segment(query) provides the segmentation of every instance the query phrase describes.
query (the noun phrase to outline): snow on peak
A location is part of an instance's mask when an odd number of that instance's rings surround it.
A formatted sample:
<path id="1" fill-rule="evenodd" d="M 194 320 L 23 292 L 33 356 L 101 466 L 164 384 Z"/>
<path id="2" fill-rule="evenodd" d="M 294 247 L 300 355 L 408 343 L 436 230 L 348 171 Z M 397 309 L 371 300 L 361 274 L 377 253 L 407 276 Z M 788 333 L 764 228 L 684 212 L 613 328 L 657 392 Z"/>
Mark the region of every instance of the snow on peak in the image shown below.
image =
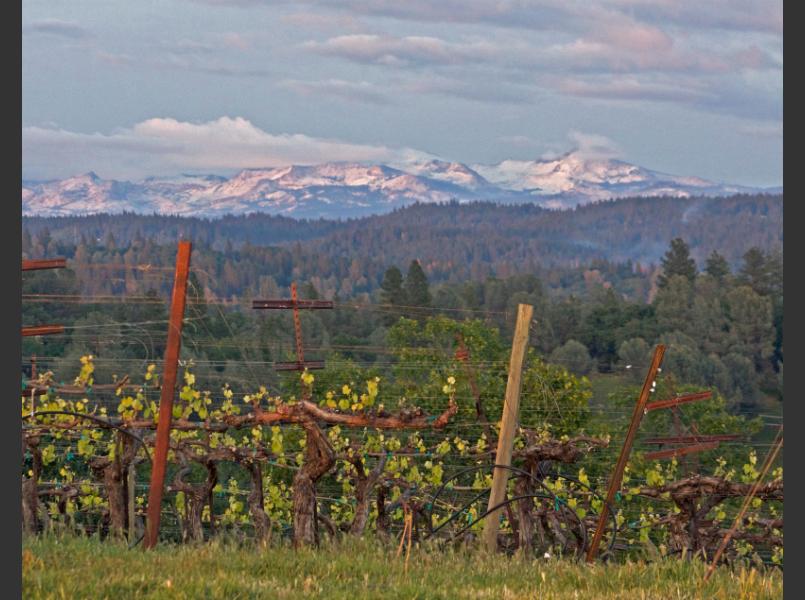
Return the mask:
<path id="1" fill-rule="evenodd" d="M 590 186 L 609 186 L 619 184 L 632 184 L 651 181 L 651 172 L 636 166 L 618 160 L 586 157 L 578 152 L 570 152 L 553 159 L 527 160 L 505 160 L 495 165 L 478 165 L 474 168 L 492 183 L 510 189 L 550 195 L 580 191 Z"/>
<path id="2" fill-rule="evenodd" d="M 62 180 L 42 182 L 23 182 L 22 199 L 23 215 L 59 215 L 130 211 L 209 216 L 261 212 L 308 217 L 342 217 L 374 214 L 415 202 L 490 200 L 505 202 L 528 202 L 551 208 L 562 208 L 608 198 L 628 196 L 665 196 L 718 195 L 759 190 L 712 183 L 697 177 L 677 177 L 652 171 L 618 160 L 586 156 L 579 152 L 571 152 L 557 157 L 534 160 L 506 160 L 494 165 L 468 165 L 429 158 L 393 166 L 350 162 L 331 162 L 319 164 L 245 169 L 228 178 L 215 175 L 184 175 L 176 177 L 150 178 L 137 182 L 106 180 L 91 172 Z"/>
<path id="3" fill-rule="evenodd" d="M 409 164 L 407 170 L 418 175 L 438 180 L 447 182 L 474 190 L 489 187 L 489 182 L 485 179 L 476 171 L 461 163 L 449 162 L 434 159 L 424 162 Z"/>

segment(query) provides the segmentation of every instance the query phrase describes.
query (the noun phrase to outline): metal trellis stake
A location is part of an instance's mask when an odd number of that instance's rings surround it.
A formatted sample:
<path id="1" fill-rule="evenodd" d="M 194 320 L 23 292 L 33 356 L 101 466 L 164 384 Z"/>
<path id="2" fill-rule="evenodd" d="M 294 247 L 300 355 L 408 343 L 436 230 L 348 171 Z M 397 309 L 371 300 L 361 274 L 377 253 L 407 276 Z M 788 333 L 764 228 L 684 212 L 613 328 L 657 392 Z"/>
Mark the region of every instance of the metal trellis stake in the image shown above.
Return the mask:
<path id="1" fill-rule="evenodd" d="M 169 445 L 173 403 L 177 376 L 182 327 L 186 302 L 186 295 L 192 245 L 190 241 L 180 241 L 178 247 L 173 292 L 169 320 L 167 342 L 164 361 L 156 439 L 148 499 L 146 529 L 144 548 L 153 548 L 158 540 L 164 482 Z"/>
<path id="2" fill-rule="evenodd" d="M 660 344 L 656 346 L 652 360 L 642 389 L 638 399 L 624 443 L 609 484 L 606 500 L 603 504 L 597 525 L 586 558 L 587 562 L 592 562 L 596 556 L 606 522 L 609 515 L 609 506 L 614 502 L 616 494 L 620 487 L 623 475 L 640 423 L 645 412 L 648 401 L 649 395 L 654 387 L 654 383 L 666 349 L 665 345 Z"/>
<path id="3" fill-rule="evenodd" d="M 28 271 L 66 268 L 66 259 L 62 258 L 54 258 L 52 259 L 39 259 L 23 260 L 21 266 L 23 272 Z M 60 334 L 64 332 L 64 327 L 61 325 L 39 325 L 41 326 L 22 327 L 21 332 L 22 337 L 28 337 L 53 334 Z"/>
<path id="4" fill-rule="evenodd" d="M 299 310 L 326 309 L 333 309 L 333 302 L 324 300 L 298 300 L 296 281 L 291 283 L 291 301 L 285 299 L 275 300 L 253 300 L 252 309 L 292 309 L 293 313 L 297 360 L 293 362 L 279 362 L 274 365 L 276 371 L 298 371 L 318 369 L 324 369 L 324 361 L 305 361 Z"/>

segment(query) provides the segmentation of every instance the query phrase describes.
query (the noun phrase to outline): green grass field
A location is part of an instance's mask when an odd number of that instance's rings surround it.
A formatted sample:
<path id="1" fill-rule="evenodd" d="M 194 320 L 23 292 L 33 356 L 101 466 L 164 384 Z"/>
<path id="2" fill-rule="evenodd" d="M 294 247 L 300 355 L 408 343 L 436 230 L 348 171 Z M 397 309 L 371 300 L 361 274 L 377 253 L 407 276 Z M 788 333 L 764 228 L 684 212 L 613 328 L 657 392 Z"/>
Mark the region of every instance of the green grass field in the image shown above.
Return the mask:
<path id="1" fill-rule="evenodd" d="M 287 547 L 261 549 L 231 546 L 215 542 L 195 547 L 162 545 L 157 551 L 129 550 L 124 544 L 71 537 L 27 538 L 23 544 L 23 597 L 73 599 L 98 598 L 122 599 L 129 598 L 330 598 L 334 599 L 391 598 L 578 599 L 769 599 L 782 597 L 782 573 L 774 570 L 720 568 L 706 586 L 701 583 L 705 568 L 701 562 L 670 559 L 651 564 L 635 563 L 589 566 L 551 559 L 527 560 L 469 552 L 445 552 L 413 548 L 406 573 L 404 555 L 396 558 L 395 549 L 364 540 L 349 540 L 315 549 L 296 552 Z"/>

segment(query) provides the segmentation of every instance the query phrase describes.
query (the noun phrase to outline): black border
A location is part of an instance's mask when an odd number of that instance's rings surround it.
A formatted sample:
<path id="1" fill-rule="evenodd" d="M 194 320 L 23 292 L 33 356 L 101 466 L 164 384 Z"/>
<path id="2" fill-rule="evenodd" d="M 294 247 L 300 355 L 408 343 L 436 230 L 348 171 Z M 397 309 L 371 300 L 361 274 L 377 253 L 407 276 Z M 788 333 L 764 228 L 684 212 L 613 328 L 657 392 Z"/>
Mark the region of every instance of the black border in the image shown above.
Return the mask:
<path id="1" fill-rule="evenodd" d="M 2 481 L 7 482 L 9 493 L 0 494 L 0 513 L 4 522 L 2 546 L 3 597 L 22 597 L 22 555 L 20 550 L 22 541 L 21 521 L 22 517 L 19 458 L 21 449 L 20 410 L 15 397 L 20 388 L 19 360 L 21 349 L 21 273 L 20 268 L 21 246 L 21 123 L 22 87 L 21 64 L 22 46 L 22 3 L 8 3 L 3 6 L 7 16 L 3 20 L 4 34 L 2 39 L 3 55 L 7 60 L 4 76 L 6 83 L 3 96 L 3 140 L 6 146 L 2 165 L 5 172 L 2 178 L 4 189 L 2 205 L 3 218 L 2 223 L 3 268 L 2 321 L 2 380 L 9 390 L 14 387 L 15 392 L 4 397 L 2 403 L 0 446 L 2 454 Z"/>

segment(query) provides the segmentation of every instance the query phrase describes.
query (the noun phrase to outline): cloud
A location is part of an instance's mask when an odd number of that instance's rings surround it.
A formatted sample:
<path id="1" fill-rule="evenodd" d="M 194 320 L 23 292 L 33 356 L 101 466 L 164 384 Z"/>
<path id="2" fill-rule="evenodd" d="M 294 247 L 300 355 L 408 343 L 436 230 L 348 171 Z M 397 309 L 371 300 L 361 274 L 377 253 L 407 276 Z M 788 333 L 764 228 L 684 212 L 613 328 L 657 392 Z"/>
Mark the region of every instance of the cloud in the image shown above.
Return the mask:
<path id="1" fill-rule="evenodd" d="M 242 117 L 222 117 L 216 120 L 200 123 L 185 122 L 169 118 L 152 118 L 125 129 L 120 129 L 109 134 L 95 133 L 88 134 L 34 126 L 24 127 L 22 134 L 23 161 L 26 178 L 45 178 L 64 177 L 93 170 L 105 177 L 136 179 L 152 175 L 171 175 L 183 172 L 225 173 L 242 169 L 297 164 L 314 164 L 331 161 L 352 161 L 383 162 L 408 160 L 425 154 L 411 149 L 353 143 L 298 134 L 275 134 L 264 131 Z"/>
<path id="2" fill-rule="evenodd" d="M 516 105 L 521 104 L 533 104 L 538 98 L 538 89 L 531 85 L 523 85 L 479 77 L 472 79 L 464 79 L 445 77 L 427 76 L 401 84 L 397 89 L 402 93 L 417 95 L 422 94 L 431 94 L 451 97 L 474 102 L 508 104 Z"/>
<path id="3" fill-rule="evenodd" d="M 543 55 L 545 66 L 553 65 L 555 70 L 572 70 L 576 72 L 611 73 L 671 73 L 696 74 L 705 76 L 739 72 L 747 70 L 779 70 L 783 66 L 769 51 L 751 43 L 747 45 L 743 40 L 731 44 L 701 38 L 689 39 L 676 38 L 659 28 L 624 19 L 616 20 L 602 23 L 595 29 L 569 42 L 553 44 L 545 49 Z"/>
<path id="4" fill-rule="evenodd" d="M 180 55 L 202 55 L 218 53 L 222 50 L 233 49 L 241 51 L 247 51 L 250 47 L 250 43 L 245 35 L 235 32 L 227 32 L 208 37 L 203 41 L 192 39 L 182 39 L 166 41 L 161 44 L 161 48 L 168 52 Z"/>
<path id="5" fill-rule="evenodd" d="M 245 67 L 238 64 L 226 64 L 215 58 L 216 48 L 204 43 L 181 40 L 166 46 L 157 56 L 135 57 L 129 54 L 112 53 L 99 50 L 94 53 L 95 59 L 117 67 L 126 67 L 167 71 L 195 72 L 210 75 L 237 78 L 268 78 L 275 74 L 271 71 L 261 67 L 253 68 Z"/>
<path id="6" fill-rule="evenodd" d="M 741 126 L 737 129 L 740 133 L 750 137 L 767 138 L 782 138 L 783 134 L 783 122 L 761 122 L 759 123 L 749 123 Z"/>
<path id="7" fill-rule="evenodd" d="M 71 39 L 83 39 L 92 37 L 92 32 L 88 29 L 79 24 L 74 22 L 54 19 L 35 21 L 22 27 L 24 33 L 33 33 L 46 34 L 63 37 Z"/>
<path id="8" fill-rule="evenodd" d="M 636 77 L 607 77 L 603 78 L 565 78 L 555 81 L 555 88 L 561 93 L 573 96 L 607 100 L 656 101 L 663 101 L 693 103 L 705 99 L 706 94 L 698 90 L 689 89 L 683 85 L 674 85 L 670 83 L 661 83 L 644 81 Z"/>
<path id="9" fill-rule="evenodd" d="M 305 81 L 289 79 L 280 81 L 277 85 L 283 88 L 289 89 L 304 97 L 328 97 L 351 102 L 362 102 L 377 105 L 385 105 L 390 103 L 390 98 L 374 84 L 365 81 L 353 82 L 336 79 L 331 79 L 323 81 Z"/>
<path id="10" fill-rule="evenodd" d="M 756 71 L 772 71 L 781 73 L 782 62 L 769 51 L 756 44 L 738 41 L 722 42 L 715 46 L 703 39 L 679 41 L 660 28 L 643 24 L 618 16 L 601 22 L 594 28 L 565 41 L 556 41 L 557 35 L 548 36 L 544 39 L 507 34 L 504 38 L 491 36 L 453 41 L 431 36 L 396 36 L 385 34 L 357 34 L 337 36 L 323 41 L 309 41 L 302 44 L 302 48 L 321 55 L 383 67 L 420 69 L 424 67 L 453 66 L 477 72 L 481 69 L 494 70 L 508 75 L 511 81 L 544 73 L 633 74 L 675 74 L 708 76 Z"/>
<path id="11" fill-rule="evenodd" d="M 226 47 L 244 51 L 248 50 L 251 45 L 248 39 L 242 34 L 235 32 L 227 32 L 220 35 L 222 44 Z"/>
<path id="12" fill-rule="evenodd" d="M 340 57 L 358 62 L 391 66 L 449 64 L 463 64 L 489 59 L 498 53 L 498 48 L 493 44 L 486 42 L 451 43 L 439 38 L 426 36 L 416 36 L 398 37 L 386 35 L 366 34 L 353 34 L 335 37 L 322 42 L 310 41 L 303 44 L 303 48 L 323 55 Z"/>
<path id="13" fill-rule="evenodd" d="M 683 29 L 743 31 L 783 34 L 783 13 L 781 0 L 671 0 L 500 0 L 492 2 L 488 0 L 406 0 L 402 2 L 398 0 L 193 0 L 208 5 L 252 9 L 259 6 L 306 6 L 335 11 L 361 17 L 378 17 L 426 23 L 442 23 L 492 26 L 538 30 L 572 29 L 579 26 L 593 27 L 607 18 L 618 15 L 648 23 L 672 24 Z"/>
<path id="14" fill-rule="evenodd" d="M 294 27 L 317 31 L 331 31 L 335 30 L 344 31 L 362 31 L 366 27 L 357 19 L 350 16 L 336 16 L 329 14 L 320 14 L 312 12 L 299 12 L 281 16 L 280 20 L 285 23 Z"/>
<path id="15" fill-rule="evenodd" d="M 703 2 L 692 0 L 614 0 L 612 4 L 614 8 L 629 12 L 636 17 L 646 21 L 670 23 L 687 28 L 736 30 L 783 34 L 783 2 L 779 0 L 710 0 Z"/>
<path id="16" fill-rule="evenodd" d="M 194 0 L 199 3 L 210 5 L 252 9 L 257 6 L 274 6 L 291 5 L 297 8 L 304 5 L 328 9 L 359 16 L 394 18 L 400 20 L 431 23 L 442 22 L 461 24 L 492 24 L 508 27 L 520 27 L 543 30 L 548 29 L 560 22 L 568 21 L 583 3 L 579 2 L 555 0 L 501 0 L 494 2 L 487 0 L 442 0 L 438 2 L 425 0 L 341 0 Z"/>
<path id="17" fill-rule="evenodd" d="M 576 153 L 585 158 L 595 159 L 596 158 L 618 158 L 623 155 L 621 150 L 614 141 L 602 135 L 585 133 L 573 130 L 569 132 L 568 137 L 574 144 Z"/>
<path id="18" fill-rule="evenodd" d="M 535 147 L 541 145 L 541 143 L 531 137 L 524 135 L 508 135 L 496 138 L 496 141 L 509 145 L 522 148 Z"/>
<path id="19" fill-rule="evenodd" d="M 679 75 L 675 76 L 643 78 L 634 76 L 620 76 L 572 77 L 549 80 L 549 85 L 560 93 L 576 97 L 610 101 L 651 102 L 666 102 L 673 103 L 700 111 L 755 120 L 782 120 L 782 95 L 774 80 L 767 77 L 755 81 L 750 78 L 731 78 L 721 77 L 709 79 Z"/>

